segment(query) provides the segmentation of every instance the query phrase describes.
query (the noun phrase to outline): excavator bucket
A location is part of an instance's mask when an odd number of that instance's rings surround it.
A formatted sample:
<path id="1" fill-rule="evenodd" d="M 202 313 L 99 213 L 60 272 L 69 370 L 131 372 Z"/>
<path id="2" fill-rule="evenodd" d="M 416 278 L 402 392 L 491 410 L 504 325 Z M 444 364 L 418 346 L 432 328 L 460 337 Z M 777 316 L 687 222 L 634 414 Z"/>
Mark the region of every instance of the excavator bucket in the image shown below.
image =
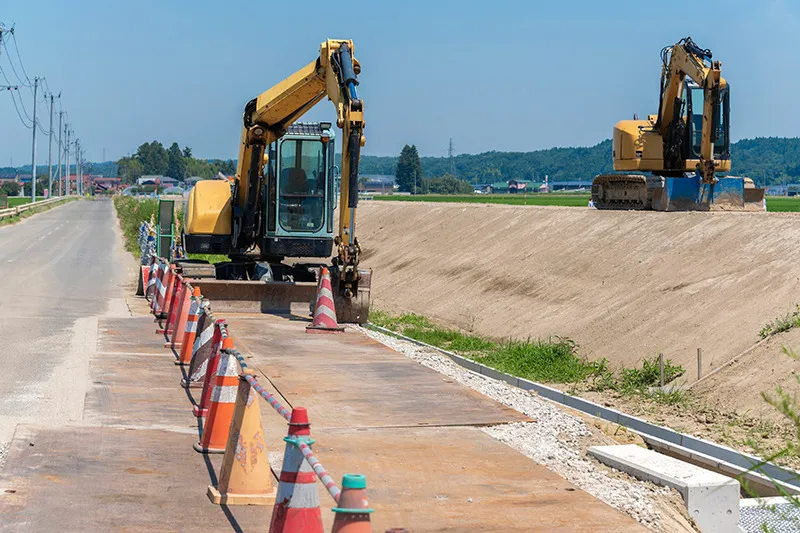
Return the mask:
<path id="1" fill-rule="evenodd" d="M 668 211 L 765 211 L 764 188 L 756 188 L 750 178 L 730 177 L 719 178 L 715 184 L 703 184 L 699 176 L 691 177 L 670 177 L 664 178 L 663 186 L 655 189 L 653 193 L 652 206 L 653 210 Z"/>
<path id="2" fill-rule="evenodd" d="M 220 279 L 215 276 L 230 270 L 205 263 L 186 261 L 177 262 L 185 276 L 194 280 L 201 289 L 203 296 L 211 301 L 212 309 L 220 313 L 240 313 L 307 314 L 310 308 L 313 315 L 313 307 L 317 293 L 317 283 L 313 281 L 262 281 L 254 278 L 248 279 Z M 368 319 L 372 270 L 359 269 L 358 289 L 354 297 L 348 299 L 338 290 L 339 280 L 332 274 L 332 283 L 338 323 L 366 323 Z M 311 273 L 306 267 L 295 271 L 295 279 L 313 279 L 315 269 Z M 310 272 L 311 278 L 306 277 Z"/>
<path id="3" fill-rule="evenodd" d="M 367 322 L 369 311 L 372 270 L 362 269 L 358 269 L 359 274 L 358 289 L 353 297 L 349 298 L 345 297 L 337 288 L 339 284 L 335 269 L 331 271 L 332 283 L 334 290 L 334 301 L 338 323 L 350 323 L 363 324 Z"/>

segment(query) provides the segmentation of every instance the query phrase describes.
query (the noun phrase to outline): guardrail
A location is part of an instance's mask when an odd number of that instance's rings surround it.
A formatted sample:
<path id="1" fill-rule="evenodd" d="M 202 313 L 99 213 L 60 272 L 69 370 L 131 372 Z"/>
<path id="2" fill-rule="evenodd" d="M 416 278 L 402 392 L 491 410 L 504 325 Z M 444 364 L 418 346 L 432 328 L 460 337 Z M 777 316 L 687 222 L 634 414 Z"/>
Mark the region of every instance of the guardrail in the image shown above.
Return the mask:
<path id="1" fill-rule="evenodd" d="M 71 196 L 66 196 L 64 197 L 58 197 L 32 203 L 25 204 L 5 209 L 0 210 L 0 219 L 1 219 L 13 216 L 17 216 L 22 213 L 33 208 L 53 204 L 71 198 Z"/>

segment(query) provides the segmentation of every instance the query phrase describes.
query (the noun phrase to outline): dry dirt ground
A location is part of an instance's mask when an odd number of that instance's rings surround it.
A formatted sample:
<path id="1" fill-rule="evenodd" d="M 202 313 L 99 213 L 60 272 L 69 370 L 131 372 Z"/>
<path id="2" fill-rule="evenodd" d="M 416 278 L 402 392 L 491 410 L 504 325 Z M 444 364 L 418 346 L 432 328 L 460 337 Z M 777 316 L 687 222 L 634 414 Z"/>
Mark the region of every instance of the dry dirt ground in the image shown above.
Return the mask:
<path id="1" fill-rule="evenodd" d="M 452 326 L 496 338 L 566 336 L 578 342 L 582 354 L 591 359 L 606 357 L 613 367 L 632 366 L 661 352 L 687 369 L 684 379 L 689 384 L 697 379 L 696 349 L 704 348 L 704 376 L 759 342 L 760 328 L 800 303 L 800 215 L 791 213 L 702 213 L 602 212 L 594 209 L 434 203 L 365 202 L 360 206 L 358 231 L 365 252 L 362 264 L 374 269 L 372 291 L 375 307 L 393 312 L 413 311 Z M 771 410 L 759 395 L 780 383 L 798 388 L 792 372 L 800 371 L 800 364 L 779 353 L 783 343 L 800 347 L 800 333 L 792 331 L 763 344 L 697 385 L 697 394 L 711 406 L 758 418 Z"/>

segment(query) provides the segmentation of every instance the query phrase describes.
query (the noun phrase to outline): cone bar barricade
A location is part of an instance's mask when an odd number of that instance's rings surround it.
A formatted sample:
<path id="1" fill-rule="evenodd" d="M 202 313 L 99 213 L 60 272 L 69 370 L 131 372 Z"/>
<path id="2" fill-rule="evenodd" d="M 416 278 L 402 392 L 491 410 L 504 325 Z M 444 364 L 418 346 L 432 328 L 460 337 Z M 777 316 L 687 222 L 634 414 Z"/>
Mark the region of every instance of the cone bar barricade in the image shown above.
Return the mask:
<path id="1" fill-rule="evenodd" d="M 333 508 L 335 514 L 334 523 L 330 533 L 371 533 L 370 514 L 374 511 L 369 506 L 366 491 L 366 480 L 363 475 L 345 474 L 342 481 L 342 490 L 337 507 Z"/>
<path id="2" fill-rule="evenodd" d="M 208 409 L 215 383 L 215 377 L 218 369 L 220 358 L 220 351 L 219 347 L 227 336 L 222 334 L 226 331 L 223 328 L 224 324 L 224 320 L 218 320 L 214 326 L 214 331 L 209 352 L 209 356 L 205 365 L 206 369 L 203 379 L 200 383 L 202 387 L 201 398 L 199 403 L 193 407 L 193 414 L 197 417 L 205 417 L 208 413 Z"/>
<path id="3" fill-rule="evenodd" d="M 206 374 L 206 367 L 212 351 L 212 342 L 214 337 L 215 329 L 214 321 L 210 313 L 206 312 L 210 303 L 206 300 L 201 300 L 196 334 L 192 349 L 192 353 L 186 378 L 183 379 L 181 383 L 184 388 L 199 388 L 203 386 L 203 382 Z"/>
<path id="4" fill-rule="evenodd" d="M 184 281 L 183 283 L 182 290 L 176 310 L 174 322 L 171 332 L 170 341 L 164 346 L 174 349 L 180 349 L 184 340 L 186 325 L 188 318 L 189 309 L 191 304 L 192 287 Z"/>
<path id="5" fill-rule="evenodd" d="M 268 459 L 259 403 L 243 373 L 239 378 L 235 410 L 230 428 L 217 487 L 209 486 L 207 494 L 212 503 L 224 505 L 273 505 L 277 493 Z"/>
<path id="6" fill-rule="evenodd" d="M 194 445 L 195 450 L 202 453 L 224 453 L 234 409 L 239 380 L 237 360 L 231 352 L 233 348 L 233 342 L 229 337 L 223 341 L 223 348 L 221 352 L 210 403 L 200 442 Z"/>
<path id="7" fill-rule="evenodd" d="M 279 479 L 279 485 L 270 525 L 269 533 L 323 533 L 323 528 L 319 498 L 316 485 L 316 475 L 296 444 L 302 442 L 310 446 L 314 442 L 310 435 L 310 428 L 306 408 L 296 407 L 292 412 L 289 424 L 288 436 L 284 439 L 286 443 L 282 469 Z"/>
<path id="8" fill-rule="evenodd" d="M 192 295 L 189 298 L 189 308 L 185 322 L 184 333 L 181 343 L 181 348 L 178 361 L 175 364 L 185 365 L 191 362 L 196 335 L 202 297 L 199 287 L 193 287 Z"/>
<path id="9" fill-rule="evenodd" d="M 333 333 L 342 332 L 344 328 L 340 327 L 337 321 L 333 296 L 330 274 L 326 267 L 321 267 L 320 280 L 317 293 L 312 324 L 306 328 L 307 333 Z"/>

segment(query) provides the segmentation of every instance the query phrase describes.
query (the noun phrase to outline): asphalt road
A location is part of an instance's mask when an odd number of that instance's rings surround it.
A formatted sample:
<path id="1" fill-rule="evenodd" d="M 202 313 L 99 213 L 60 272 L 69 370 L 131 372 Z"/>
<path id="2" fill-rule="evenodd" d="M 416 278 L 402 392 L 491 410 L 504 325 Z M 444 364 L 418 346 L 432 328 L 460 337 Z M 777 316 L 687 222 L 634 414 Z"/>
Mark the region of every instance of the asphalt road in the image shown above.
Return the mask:
<path id="1" fill-rule="evenodd" d="M 3 370 L 0 374 L 0 465 L 4 461 L 5 451 L 17 424 L 22 422 L 56 426 L 81 421 L 84 397 L 88 382 L 88 353 L 96 347 L 97 315 L 124 313 L 123 286 L 128 280 L 132 260 L 122 249 L 112 202 L 108 200 L 73 202 L 30 217 L 15 225 L 0 227 L 0 360 Z"/>

